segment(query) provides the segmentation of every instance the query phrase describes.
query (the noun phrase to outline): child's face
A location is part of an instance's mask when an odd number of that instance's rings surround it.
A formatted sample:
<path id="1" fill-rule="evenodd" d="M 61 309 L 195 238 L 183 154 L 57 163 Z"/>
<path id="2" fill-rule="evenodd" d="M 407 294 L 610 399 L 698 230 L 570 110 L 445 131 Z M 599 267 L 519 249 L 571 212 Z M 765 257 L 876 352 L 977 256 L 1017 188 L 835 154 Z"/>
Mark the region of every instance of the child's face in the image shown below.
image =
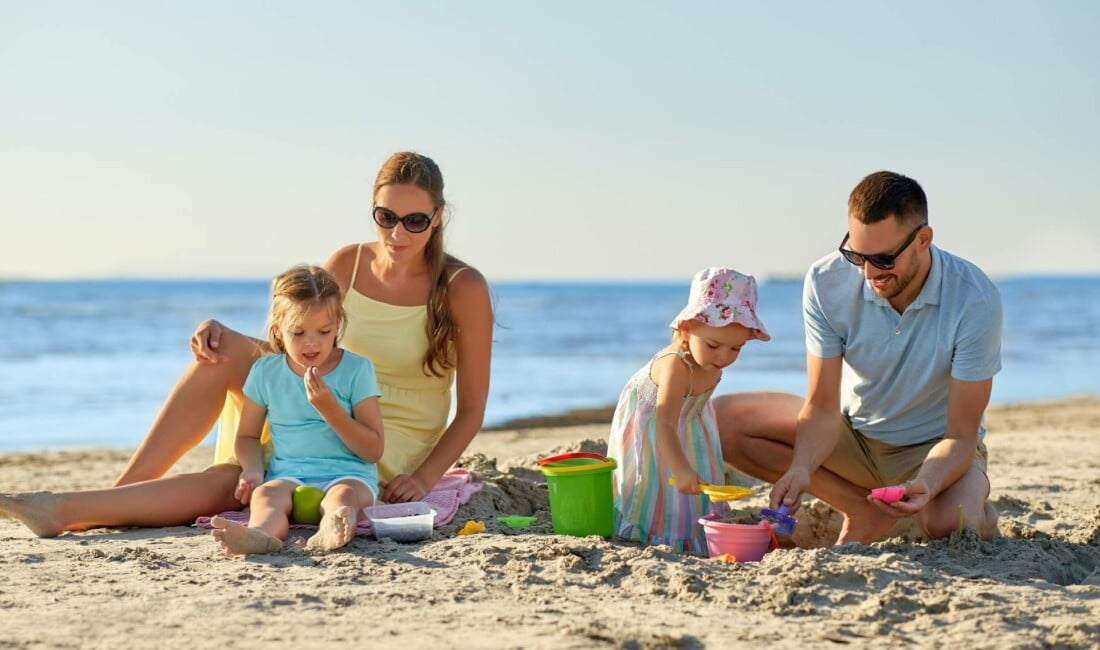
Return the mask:
<path id="1" fill-rule="evenodd" d="M 330 359 L 335 348 L 338 331 L 338 323 L 331 310 L 320 306 L 315 306 L 296 327 L 284 326 L 280 328 L 282 339 L 291 368 L 299 375 L 306 369 L 314 366 L 323 371 L 331 370 L 324 363 Z"/>
<path id="2" fill-rule="evenodd" d="M 752 338 L 752 330 L 735 322 L 722 327 L 714 327 L 693 321 L 684 324 L 680 335 L 686 339 L 691 356 L 699 366 L 705 369 L 720 370 L 732 364 L 737 358 L 744 344 Z"/>

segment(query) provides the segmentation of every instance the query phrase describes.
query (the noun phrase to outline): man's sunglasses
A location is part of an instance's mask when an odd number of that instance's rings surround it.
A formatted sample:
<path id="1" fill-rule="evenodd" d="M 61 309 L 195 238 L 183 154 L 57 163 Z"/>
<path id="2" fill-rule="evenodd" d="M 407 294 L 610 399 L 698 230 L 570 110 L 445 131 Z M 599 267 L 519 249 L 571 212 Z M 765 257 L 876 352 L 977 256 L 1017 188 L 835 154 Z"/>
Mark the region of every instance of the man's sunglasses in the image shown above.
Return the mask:
<path id="1" fill-rule="evenodd" d="M 399 224 L 403 224 L 405 229 L 410 233 L 421 233 L 428 229 L 436 212 L 429 214 L 418 212 L 411 213 L 402 217 L 387 208 L 375 206 L 372 211 L 373 218 L 376 224 L 385 229 L 393 229 Z"/>
<path id="2" fill-rule="evenodd" d="M 846 260 L 854 265 L 862 267 L 866 262 L 881 270 L 890 270 L 894 268 L 896 258 L 902 254 L 911 244 L 921 229 L 927 225 L 927 220 L 919 224 L 909 235 L 901 246 L 893 254 L 876 254 L 866 255 L 844 248 L 849 239 L 849 234 L 846 234 L 839 247 L 839 251 Z"/>

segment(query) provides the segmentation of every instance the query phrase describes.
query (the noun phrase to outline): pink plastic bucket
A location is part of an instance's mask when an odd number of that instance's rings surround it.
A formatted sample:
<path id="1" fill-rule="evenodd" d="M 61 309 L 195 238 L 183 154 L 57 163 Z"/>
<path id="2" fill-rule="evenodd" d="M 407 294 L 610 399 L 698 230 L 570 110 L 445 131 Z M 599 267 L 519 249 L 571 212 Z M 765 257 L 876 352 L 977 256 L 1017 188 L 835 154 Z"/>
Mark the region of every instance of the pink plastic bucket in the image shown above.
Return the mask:
<path id="1" fill-rule="evenodd" d="M 737 524 L 721 522 L 712 516 L 700 518 L 698 521 L 703 527 L 710 557 L 726 554 L 732 554 L 738 562 L 753 562 L 761 560 L 767 552 L 778 547 L 778 542 L 771 526 L 766 520 L 754 525 Z"/>

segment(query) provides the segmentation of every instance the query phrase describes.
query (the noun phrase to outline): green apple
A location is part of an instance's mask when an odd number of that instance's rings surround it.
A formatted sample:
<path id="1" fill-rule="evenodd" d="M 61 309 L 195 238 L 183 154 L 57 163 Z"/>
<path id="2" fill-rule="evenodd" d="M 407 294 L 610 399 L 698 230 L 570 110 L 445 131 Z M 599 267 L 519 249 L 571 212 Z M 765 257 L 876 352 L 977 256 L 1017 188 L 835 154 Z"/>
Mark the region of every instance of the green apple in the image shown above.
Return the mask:
<path id="1" fill-rule="evenodd" d="M 292 520 L 297 523 L 317 525 L 322 519 L 320 508 L 325 493 L 321 489 L 312 486 L 300 485 L 295 488 L 292 495 Z"/>

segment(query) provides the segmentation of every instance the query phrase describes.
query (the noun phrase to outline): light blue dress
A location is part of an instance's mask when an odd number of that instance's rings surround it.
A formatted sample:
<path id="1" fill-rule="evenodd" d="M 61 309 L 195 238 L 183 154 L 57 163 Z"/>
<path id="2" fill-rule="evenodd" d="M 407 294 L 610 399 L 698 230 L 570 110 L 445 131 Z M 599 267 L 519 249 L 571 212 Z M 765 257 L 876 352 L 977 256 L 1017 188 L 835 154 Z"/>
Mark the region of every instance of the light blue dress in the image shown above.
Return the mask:
<path id="1" fill-rule="evenodd" d="M 378 494 L 378 471 L 376 465 L 361 458 L 349 449 L 308 400 L 303 380 L 288 367 L 285 355 L 269 355 L 256 360 L 243 387 L 244 395 L 266 409 L 274 450 L 264 481 L 286 478 L 309 484 L 323 484 L 338 478 L 349 477 L 359 478 Z M 380 392 L 372 361 L 345 350 L 339 364 L 322 378 L 349 415 L 354 405 L 367 398 L 380 396 Z"/>

